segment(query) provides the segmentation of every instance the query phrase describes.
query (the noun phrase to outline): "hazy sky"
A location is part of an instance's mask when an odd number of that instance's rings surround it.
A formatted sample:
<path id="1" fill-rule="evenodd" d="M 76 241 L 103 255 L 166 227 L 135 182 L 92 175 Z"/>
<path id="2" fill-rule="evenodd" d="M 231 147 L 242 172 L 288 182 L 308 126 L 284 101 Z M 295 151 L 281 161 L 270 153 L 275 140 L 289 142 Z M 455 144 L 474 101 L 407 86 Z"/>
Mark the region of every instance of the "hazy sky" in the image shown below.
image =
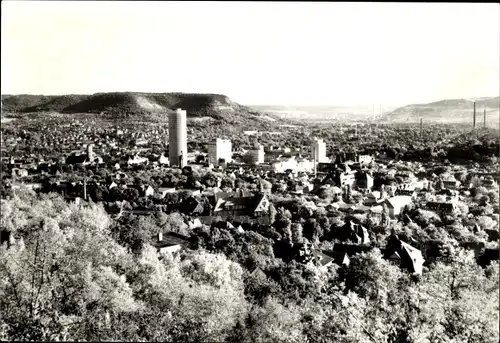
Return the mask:
<path id="1" fill-rule="evenodd" d="M 56 94 L 118 91 L 223 93 L 235 101 L 247 104 L 390 104 L 395 105 L 464 97 L 494 96 L 499 94 L 500 74 L 500 4 L 352 3 L 194 2 L 186 3 L 176 2 L 2 1 L 1 86 L 3 94 Z"/>

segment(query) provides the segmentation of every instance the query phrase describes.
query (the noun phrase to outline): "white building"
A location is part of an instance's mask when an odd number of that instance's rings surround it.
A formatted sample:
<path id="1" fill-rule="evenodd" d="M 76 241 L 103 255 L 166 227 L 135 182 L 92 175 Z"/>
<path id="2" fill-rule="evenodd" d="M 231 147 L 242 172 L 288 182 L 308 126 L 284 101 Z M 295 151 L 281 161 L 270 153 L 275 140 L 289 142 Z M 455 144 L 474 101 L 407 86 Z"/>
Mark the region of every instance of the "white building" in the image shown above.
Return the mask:
<path id="1" fill-rule="evenodd" d="M 264 159 L 265 155 L 264 148 L 261 144 L 258 149 L 256 149 L 248 150 L 245 157 L 246 161 L 251 164 L 259 164 L 264 163 Z"/>
<path id="2" fill-rule="evenodd" d="M 326 143 L 321 139 L 319 139 L 315 138 L 311 146 L 312 158 L 316 160 L 316 163 L 328 162 L 328 160 L 326 156 Z"/>
<path id="3" fill-rule="evenodd" d="M 175 112 L 171 112 L 168 116 L 169 124 L 169 161 L 171 166 L 175 165 L 180 167 L 184 167 L 187 163 L 187 126 L 186 111 L 178 108 Z"/>
<path id="4" fill-rule="evenodd" d="M 373 157 L 370 155 L 359 155 L 358 158 L 358 162 L 361 164 L 369 164 L 373 161 Z"/>
<path id="5" fill-rule="evenodd" d="M 208 164 L 218 165 L 220 160 L 224 160 L 225 163 L 230 163 L 232 160 L 232 142 L 228 139 L 221 139 L 217 138 L 216 140 L 212 142 L 207 145 L 208 153 Z"/>
<path id="6" fill-rule="evenodd" d="M 274 162 L 272 164 L 273 169 L 275 172 L 282 173 L 287 170 L 291 170 L 294 172 L 312 172 L 314 169 L 314 162 L 308 159 L 304 159 L 302 158 L 298 159 L 294 156 L 288 158 L 279 158 Z"/>

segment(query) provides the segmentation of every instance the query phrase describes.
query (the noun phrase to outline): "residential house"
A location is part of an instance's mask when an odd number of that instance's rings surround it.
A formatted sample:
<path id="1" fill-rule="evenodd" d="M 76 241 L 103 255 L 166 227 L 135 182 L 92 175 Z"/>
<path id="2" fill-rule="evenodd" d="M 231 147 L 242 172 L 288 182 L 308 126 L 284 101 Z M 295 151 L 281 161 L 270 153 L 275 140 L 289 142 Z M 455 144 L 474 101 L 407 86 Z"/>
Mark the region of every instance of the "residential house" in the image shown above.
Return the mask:
<path id="1" fill-rule="evenodd" d="M 418 275 L 422 274 L 424 259 L 422 255 L 421 251 L 400 240 L 396 235 L 392 235 L 389 239 L 384 255 L 388 260 L 404 269 L 406 269 L 410 272 Z"/>
<path id="2" fill-rule="evenodd" d="M 427 202 L 426 206 L 428 210 L 433 211 L 439 213 L 451 215 L 457 213 L 459 210 L 455 203 L 453 202 Z"/>
<path id="3" fill-rule="evenodd" d="M 396 196 L 408 196 L 414 199 L 416 198 L 417 194 L 414 190 L 410 189 L 404 189 L 398 188 L 395 193 Z"/>
<path id="4" fill-rule="evenodd" d="M 149 160 L 147 158 L 139 156 L 140 155 L 136 154 L 132 156 L 129 156 L 131 155 L 126 156 L 126 164 L 131 165 L 143 164 L 147 164 Z"/>
<path id="5" fill-rule="evenodd" d="M 202 227 L 203 225 L 199 218 L 195 218 L 193 219 L 188 221 L 188 225 L 190 230 L 191 230 Z"/>
<path id="6" fill-rule="evenodd" d="M 180 209 L 182 213 L 190 215 L 202 215 L 205 209 L 204 202 L 200 199 L 198 199 L 194 197 L 189 197 L 182 202 L 180 206 Z"/>
<path id="7" fill-rule="evenodd" d="M 166 194 L 171 193 L 175 193 L 176 191 L 175 187 L 160 187 L 155 194 L 162 199 L 165 198 Z"/>
<path id="8" fill-rule="evenodd" d="M 322 250 L 320 251 L 315 249 L 314 248 L 313 253 L 321 259 L 320 261 L 321 265 L 327 265 L 327 268 L 330 264 L 328 260 L 330 260 L 332 264 L 333 263 L 334 263 L 340 266 L 349 266 L 350 262 L 350 260 L 347 253 L 334 251 Z"/>
<path id="9" fill-rule="evenodd" d="M 185 236 L 173 232 L 169 232 L 164 236 L 162 232 L 159 232 L 156 240 L 151 245 L 156 248 L 158 253 L 162 254 L 167 253 L 173 253 L 178 251 L 189 246 L 189 238 Z"/>
<path id="10" fill-rule="evenodd" d="M 153 187 L 149 185 L 141 185 L 139 188 L 139 193 L 141 197 L 144 197 L 153 196 L 155 191 Z"/>
<path id="11" fill-rule="evenodd" d="M 497 188 L 498 186 L 497 182 L 493 179 L 485 179 L 481 180 L 481 185 L 486 188 L 490 190 L 493 189 Z"/>
<path id="12" fill-rule="evenodd" d="M 220 216 L 224 217 L 232 215 L 233 216 L 238 216 L 242 215 L 251 216 L 260 216 L 267 213 L 270 204 L 269 200 L 265 194 L 257 194 L 253 196 L 241 197 L 233 197 L 219 198 L 217 202 L 213 211 L 213 216 Z M 220 193 L 216 195 L 217 197 Z"/>
<path id="13" fill-rule="evenodd" d="M 107 186 L 108 188 L 110 190 L 118 186 L 118 184 L 116 184 L 113 180 L 110 184 L 109 182 Z"/>
<path id="14" fill-rule="evenodd" d="M 445 189 L 456 190 L 460 189 L 460 185 L 461 185 L 460 181 L 456 180 L 443 180 L 441 184 L 441 186 Z"/>
<path id="15" fill-rule="evenodd" d="M 400 214 L 404 207 L 408 205 L 412 204 L 413 200 L 411 196 L 399 195 L 386 199 L 385 203 L 387 206 L 389 211 L 389 215 L 391 219 L 393 219 Z"/>
<path id="16" fill-rule="evenodd" d="M 87 165 L 91 163 L 92 162 L 89 158 L 87 154 L 82 154 L 76 155 L 78 154 L 72 154 L 66 158 L 66 164 L 71 164 L 75 165 L 78 164 L 83 165 Z"/>
<path id="17" fill-rule="evenodd" d="M 169 165 L 169 161 L 168 157 L 166 157 L 164 153 L 162 153 L 158 160 L 158 163 L 161 165 Z"/>
<path id="18" fill-rule="evenodd" d="M 24 177 L 28 176 L 28 170 L 19 168 L 13 168 L 11 172 L 13 177 Z"/>
<path id="19" fill-rule="evenodd" d="M 343 241 L 351 241 L 355 244 L 362 244 L 366 245 L 370 243 L 370 240 L 368 232 L 366 228 L 360 224 L 354 223 L 353 221 L 349 221 L 349 222 L 345 224 L 343 228 L 339 232 L 336 238 L 337 238 Z"/>
<path id="20" fill-rule="evenodd" d="M 374 191 L 369 193 L 364 196 L 364 204 L 368 206 L 373 206 L 378 204 L 384 201 L 385 199 L 385 192 L 383 195 L 381 192 L 377 191 Z"/>
<path id="21" fill-rule="evenodd" d="M 374 178 L 370 174 L 365 172 L 361 172 L 356 174 L 356 187 L 360 189 L 364 189 L 371 190 L 373 187 L 374 182 Z"/>

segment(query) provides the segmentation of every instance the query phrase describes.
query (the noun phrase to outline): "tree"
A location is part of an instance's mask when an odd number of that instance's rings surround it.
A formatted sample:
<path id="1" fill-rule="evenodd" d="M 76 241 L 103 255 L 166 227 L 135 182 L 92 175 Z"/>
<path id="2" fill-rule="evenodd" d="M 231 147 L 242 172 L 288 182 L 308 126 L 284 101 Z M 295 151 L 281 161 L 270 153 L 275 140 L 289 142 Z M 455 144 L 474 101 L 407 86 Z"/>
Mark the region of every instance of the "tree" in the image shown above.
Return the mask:
<path id="1" fill-rule="evenodd" d="M 273 224 L 275 222 L 277 214 L 277 211 L 274 205 L 271 203 L 269 206 L 269 215 L 270 223 Z"/>
<path id="2" fill-rule="evenodd" d="M 66 204 L 59 199 L 43 197 L 32 199 L 31 215 L 37 225 L 26 221 L 15 232 L 16 243 L 10 247 L 2 246 L 0 256 L 0 291 L 7 296 L 0 299 L 0 309 L 5 315 L 0 320 L 9 338 L 16 340 L 74 340 L 78 339 L 91 340 L 108 335 L 113 329 L 106 325 L 105 317 L 137 310 L 137 305 L 132 296 L 132 292 L 121 271 L 127 270 L 127 264 L 130 260 L 124 249 L 109 237 L 109 219 L 102 208 L 92 204 L 86 208 Z M 25 200 L 17 198 L 10 201 L 14 208 Z M 4 219 L 8 221 L 13 220 L 13 211 Z"/>

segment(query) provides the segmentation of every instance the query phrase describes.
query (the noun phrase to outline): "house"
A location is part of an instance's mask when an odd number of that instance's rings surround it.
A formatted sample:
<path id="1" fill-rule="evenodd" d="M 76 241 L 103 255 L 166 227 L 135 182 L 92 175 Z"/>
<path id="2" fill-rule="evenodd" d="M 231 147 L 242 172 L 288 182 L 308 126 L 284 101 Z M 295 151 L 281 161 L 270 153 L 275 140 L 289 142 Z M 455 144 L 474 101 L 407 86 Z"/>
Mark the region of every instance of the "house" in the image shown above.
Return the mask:
<path id="1" fill-rule="evenodd" d="M 165 199 L 166 194 L 171 193 L 175 193 L 176 191 L 175 187 L 161 187 L 157 189 L 156 195 L 163 199 L 164 197 Z"/>
<path id="2" fill-rule="evenodd" d="M 272 183 L 266 180 L 259 178 L 258 182 L 259 190 L 262 193 L 267 195 L 271 194 L 272 190 Z M 217 186 L 220 187 L 221 185 L 221 180 L 218 180 L 218 182 Z"/>
<path id="3" fill-rule="evenodd" d="M 385 199 L 385 195 L 378 191 L 374 191 L 365 195 L 364 202 L 365 205 L 370 206 L 376 205 L 379 203 L 384 201 Z"/>
<path id="4" fill-rule="evenodd" d="M 316 260 L 320 265 L 320 269 L 326 270 L 329 267 L 334 264 L 341 266 L 349 266 L 350 260 L 348 256 L 345 252 L 341 252 L 322 250 L 313 249 L 312 252 Z"/>
<path id="5" fill-rule="evenodd" d="M 240 215 L 255 216 L 260 216 L 267 212 L 269 208 L 270 203 L 266 194 L 257 194 L 253 196 L 241 197 L 231 197 L 219 198 L 217 202 L 213 211 L 213 216 L 227 216 L 231 215 L 236 216 Z"/>
<path id="6" fill-rule="evenodd" d="M 325 254 L 322 251 L 314 249 L 312 251 L 313 261 L 317 262 L 318 266 L 319 264 L 319 269 L 324 271 L 328 270 L 329 267 L 333 265 L 334 262 L 334 258 Z"/>
<path id="7" fill-rule="evenodd" d="M 185 214 L 192 215 L 202 215 L 205 209 L 204 204 L 204 202 L 194 197 L 189 197 L 181 203 L 180 208 L 181 212 Z"/>
<path id="8" fill-rule="evenodd" d="M 481 185 L 486 188 L 490 190 L 496 188 L 498 186 L 496 181 L 492 179 L 484 179 L 482 180 L 481 181 Z"/>
<path id="9" fill-rule="evenodd" d="M 373 188 L 374 180 L 374 178 L 369 174 L 364 172 L 362 173 L 358 173 L 356 176 L 356 186 L 361 189 L 366 189 L 370 190 Z"/>
<path id="10" fill-rule="evenodd" d="M 200 219 L 196 218 L 195 219 L 188 221 L 188 225 L 190 230 L 191 230 L 202 227 L 203 225 Z"/>
<path id="11" fill-rule="evenodd" d="M 80 165 L 87 165 L 91 163 L 92 161 L 89 159 L 87 154 L 83 154 L 75 155 L 77 154 L 72 154 L 66 158 L 66 164 L 70 164 L 75 165 L 79 164 Z"/>
<path id="12" fill-rule="evenodd" d="M 361 164 L 369 164 L 373 161 L 373 157 L 370 155 L 358 155 L 357 157 L 357 161 Z"/>
<path id="13" fill-rule="evenodd" d="M 408 189 L 404 189 L 398 188 L 395 193 L 396 196 L 408 196 L 415 200 L 416 197 L 416 193 L 414 190 Z"/>
<path id="14" fill-rule="evenodd" d="M 172 253 L 176 252 L 189 245 L 189 238 L 185 236 L 172 232 L 167 233 L 164 237 L 162 232 L 159 232 L 156 240 L 151 245 L 156 248 L 158 253 L 162 254 L 165 253 Z"/>
<path id="15" fill-rule="evenodd" d="M 454 214 L 458 212 L 458 209 L 455 203 L 451 202 L 427 202 L 426 206 L 428 210 L 436 212 L 441 214 L 450 214 L 448 215 Z"/>
<path id="16" fill-rule="evenodd" d="M 355 179 L 355 173 L 349 170 L 350 171 L 345 172 L 341 172 L 336 174 L 333 179 L 336 185 L 340 186 L 341 187 L 346 186 L 350 186 L 351 188 L 354 184 L 356 180 Z"/>
<path id="17" fill-rule="evenodd" d="M 353 221 L 348 221 L 350 222 L 346 223 L 340 232 L 338 233 L 337 238 L 344 241 L 351 241 L 357 244 L 362 244 L 366 245 L 370 243 L 369 235 L 367 229 L 363 226 L 359 224 L 354 223 Z"/>
<path id="18" fill-rule="evenodd" d="M 394 219 L 396 216 L 400 214 L 404 207 L 411 204 L 413 200 L 411 196 L 399 195 L 400 196 L 395 196 L 388 199 L 386 199 L 385 203 L 388 207 L 389 213 L 390 218 Z"/>
<path id="19" fill-rule="evenodd" d="M 13 168 L 12 171 L 12 176 L 15 177 L 24 177 L 28 176 L 28 170 L 20 168 Z"/>
<path id="20" fill-rule="evenodd" d="M 163 165 L 169 165 L 169 161 L 168 157 L 165 156 L 164 153 L 162 153 L 158 160 L 158 164 Z"/>
<path id="21" fill-rule="evenodd" d="M 126 164 L 131 165 L 143 164 L 147 164 L 149 160 L 147 158 L 139 156 L 137 153 L 136 155 L 130 156 L 130 155 L 126 157 L 125 162 L 126 160 Z"/>
<path id="22" fill-rule="evenodd" d="M 148 185 L 141 185 L 141 186 L 139 189 L 139 193 L 141 197 L 146 197 L 154 195 L 154 189 L 152 186 Z"/>
<path id="23" fill-rule="evenodd" d="M 447 189 L 456 190 L 460 189 L 460 185 L 461 185 L 460 181 L 454 180 L 443 180 L 441 184 L 442 188 Z"/>
<path id="24" fill-rule="evenodd" d="M 404 269 L 406 269 L 410 272 L 418 275 L 422 274 L 424 259 L 422 255 L 421 251 L 400 240 L 396 235 L 392 235 L 389 239 L 387 246 L 384 253 L 385 258 Z"/>

